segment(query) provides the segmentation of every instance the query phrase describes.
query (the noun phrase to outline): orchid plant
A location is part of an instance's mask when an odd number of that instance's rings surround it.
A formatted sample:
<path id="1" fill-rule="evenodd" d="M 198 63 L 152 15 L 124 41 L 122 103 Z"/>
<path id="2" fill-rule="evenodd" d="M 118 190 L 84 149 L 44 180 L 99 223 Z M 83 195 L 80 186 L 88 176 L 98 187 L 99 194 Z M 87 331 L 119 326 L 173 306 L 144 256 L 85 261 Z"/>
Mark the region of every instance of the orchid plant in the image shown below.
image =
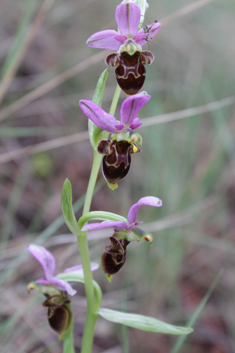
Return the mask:
<path id="1" fill-rule="evenodd" d="M 105 251 L 101 256 L 101 266 L 108 280 L 111 281 L 114 275 L 122 269 L 126 259 L 126 248 L 132 240 L 139 242 L 143 239 L 152 244 L 154 236 L 138 227 L 143 223 L 136 220 L 139 208 L 144 205 L 155 207 L 161 207 L 163 203 L 160 199 L 154 196 L 145 196 L 129 208 L 127 218 L 111 212 L 97 211 L 89 212 L 93 194 L 101 162 L 104 177 L 109 187 L 114 190 L 118 187 L 117 183 L 127 175 L 131 165 L 131 154 L 141 152 L 142 138 L 135 130 L 143 124 L 137 116 L 138 112 L 152 97 L 144 91 L 140 92 L 145 80 L 146 71 L 144 66 L 152 63 L 154 56 L 150 51 L 143 51 L 142 46 L 150 40 L 161 29 L 161 24 L 156 21 L 148 26 L 142 25 L 147 5 L 146 0 L 123 0 L 116 8 L 115 16 L 118 27 L 118 31 L 111 29 L 95 33 L 87 41 L 87 45 L 94 48 L 111 49 L 117 51 L 106 58 L 106 64 L 116 67 L 115 74 L 118 83 L 109 112 L 105 112 L 101 107 L 107 76 L 107 68 L 101 75 L 98 81 L 92 101 L 85 99 L 80 100 L 79 105 L 83 113 L 89 118 L 88 123 L 89 136 L 94 155 L 93 164 L 86 194 L 82 216 L 77 220 L 73 211 L 71 183 L 66 179 L 62 189 L 61 206 L 64 219 L 70 231 L 76 235 L 82 264 L 67 269 L 62 273 L 55 276 L 55 260 L 52 254 L 42 246 L 32 244 L 28 247 L 29 251 L 41 265 L 44 271 L 44 277 L 28 284 L 28 290 L 35 289 L 47 298 L 42 305 L 48 308 L 48 322 L 52 329 L 57 332 L 64 341 L 63 353 L 75 353 L 73 342 L 73 318 L 76 314 L 71 305 L 70 297 L 75 295 L 76 291 L 70 283 L 84 283 L 87 301 L 87 313 L 81 348 L 81 353 L 91 353 L 95 328 L 99 316 L 109 321 L 129 326 L 141 330 L 168 334 L 183 335 L 193 332 L 191 328 L 174 326 L 160 321 L 155 318 L 137 314 L 120 312 L 102 307 L 102 291 L 97 282 L 93 280 L 93 271 L 97 270 L 100 265 L 90 262 L 89 249 L 87 239 L 87 231 L 106 228 L 113 228 L 113 233 L 109 238 L 111 245 L 105 247 Z M 123 101 L 120 111 L 120 121 L 114 117 L 121 90 L 127 94 L 127 98 Z M 99 223 L 89 223 L 93 221 L 102 221 Z"/>

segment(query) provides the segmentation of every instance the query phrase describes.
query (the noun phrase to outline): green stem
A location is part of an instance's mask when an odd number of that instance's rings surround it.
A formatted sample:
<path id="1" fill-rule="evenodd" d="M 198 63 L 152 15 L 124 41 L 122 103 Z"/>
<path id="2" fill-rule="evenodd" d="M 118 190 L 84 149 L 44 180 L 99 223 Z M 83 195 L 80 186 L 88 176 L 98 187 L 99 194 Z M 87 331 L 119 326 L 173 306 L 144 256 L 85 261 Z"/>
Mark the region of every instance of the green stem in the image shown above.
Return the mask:
<path id="1" fill-rule="evenodd" d="M 92 274 L 90 264 L 89 250 L 88 245 L 86 232 L 83 233 L 85 234 L 78 237 L 78 243 L 80 251 L 84 275 L 85 284 L 85 288 L 87 300 L 87 313 L 86 322 L 83 335 L 81 353 L 88 353 L 92 352 L 92 347 L 94 331 L 96 322 L 98 318 L 94 290 Z"/>
<path id="2" fill-rule="evenodd" d="M 84 204 L 83 212 L 83 216 L 87 213 L 89 212 L 92 198 L 94 189 L 98 174 L 103 155 L 94 150 L 94 158 L 91 172 L 88 186 L 87 191 L 86 198 Z M 117 105 L 121 91 L 121 88 L 117 85 L 111 105 L 110 109 L 109 114 L 115 115 L 115 113 Z M 105 131 L 104 131 L 102 135 L 102 139 L 107 139 L 109 135 L 109 133 Z"/>
<path id="3" fill-rule="evenodd" d="M 96 322 L 98 318 L 98 312 L 101 302 L 101 298 L 102 296 L 101 291 L 98 285 L 94 288 L 92 274 L 90 264 L 90 260 L 89 251 L 86 232 L 82 232 L 77 238 L 80 252 L 84 275 L 86 296 L 87 298 L 87 313 L 83 336 L 82 342 L 81 353 L 92 353 L 93 339 Z M 94 157 L 93 164 L 89 181 L 83 210 L 83 216 L 89 212 L 93 194 L 101 162 L 103 156 L 94 149 Z M 117 105 L 121 90 L 117 85 L 114 95 L 110 110 L 110 114 L 114 115 L 116 110 Z M 108 138 L 109 132 L 104 132 L 101 138 Z"/>
<path id="4" fill-rule="evenodd" d="M 121 87 L 120 89 L 119 85 L 117 85 L 115 91 L 111 105 L 110 109 L 109 114 L 112 114 L 114 117 L 116 109 L 118 102 L 121 91 Z"/>
<path id="5" fill-rule="evenodd" d="M 103 156 L 95 150 L 94 151 L 94 156 L 92 168 L 88 186 L 85 200 L 84 205 L 83 212 L 83 216 L 89 212 L 94 189 L 98 174 L 101 162 Z"/>

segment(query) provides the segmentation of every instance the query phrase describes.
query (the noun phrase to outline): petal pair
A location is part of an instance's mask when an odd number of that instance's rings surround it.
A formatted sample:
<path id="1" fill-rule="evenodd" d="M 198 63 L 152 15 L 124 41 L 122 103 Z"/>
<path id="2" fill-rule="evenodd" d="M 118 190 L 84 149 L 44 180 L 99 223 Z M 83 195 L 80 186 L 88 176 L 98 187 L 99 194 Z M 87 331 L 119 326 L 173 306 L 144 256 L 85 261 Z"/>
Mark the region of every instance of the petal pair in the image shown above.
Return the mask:
<path id="1" fill-rule="evenodd" d="M 95 103 L 91 101 L 83 99 L 84 100 L 80 100 L 79 105 L 82 111 L 86 114 L 88 118 L 94 122 L 97 126 L 106 131 L 113 133 L 123 131 L 124 128 L 129 128 L 133 130 L 137 128 L 142 125 L 142 124 L 136 116 L 138 112 L 143 106 L 152 97 L 145 92 L 141 92 L 133 96 L 126 98 L 122 104 L 120 111 L 120 122 L 115 119 L 115 117 L 105 111 Z"/>
<path id="2" fill-rule="evenodd" d="M 45 278 L 36 279 L 36 283 L 46 285 L 52 285 L 59 290 L 66 292 L 72 296 L 76 294 L 76 292 L 68 282 L 55 277 L 55 260 L 53 255 L 46 249 L 44 247 L 33 244 L 31 244 L 27 249 L 36 259 L 41 265 L 44 271 Z M 82 265 L 78 265 L 67 269 L 63 272 L 74 272 L 78 274 L 83 274 Z M 94 271 L 98 268 L 98 264 L 92 263 L 91 264 L 92 271 Z"/>
<path id="3" fill-rule="evenodd" d="M 141 11 L 139 6 L 131 2 L 123 2 L 116 7 L 115 16 L 116 20 L 120 33 L 114 30 L 106 30 L 98 32 L 94 34 L 87 40 L 86 44 L 91 47 L 95 48 L 106 49 L 119 50 L 120 46 L 129 38 L 133 38 L 135 42 L 141 46 L 145 44 L 148 40 L 152 39 L 155 34 L 159 31 L 161 27 L 161 23 L 157 22 L 149 26 L 145 26 L 138 31 L 138 27 L 140 22 L 141 16 Z"/>
<path id="4" fill-rule="evenodd" d="M 136 222 L 137 215 L 139 208 L 143 205 L 147 205 L 155 207 L 161 207 L 162 205 L 162 200 L 156 197 L 151 196 L 147 196 L 140 199 L 138 202 L 131 206 L 129 210 L 127 219 L 128 221 L 127 223 L 120 221 L 105 221 L 101 223 L 97 223 L 87 224 L 83 226 L 82 231 L 87 231 L 104 228 L 111 227 L 118 231 L 126 229 L 126 230 L 130 230 L 135 226 L 143 222 Z"/>

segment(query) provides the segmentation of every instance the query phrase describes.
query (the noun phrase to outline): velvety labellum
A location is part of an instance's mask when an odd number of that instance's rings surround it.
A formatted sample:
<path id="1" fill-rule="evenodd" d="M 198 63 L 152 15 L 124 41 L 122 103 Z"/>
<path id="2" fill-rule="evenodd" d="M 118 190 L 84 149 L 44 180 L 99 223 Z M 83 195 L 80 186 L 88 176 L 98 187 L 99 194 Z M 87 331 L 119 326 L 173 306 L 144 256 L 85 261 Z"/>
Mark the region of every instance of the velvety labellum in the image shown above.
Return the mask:
<path id="1" fill-rule="evenodd" d="M 131 158 L 130 154 L 140 152 L 140 148 L 135 144 L 131 144 L 127 141 L 123 140 L 124 141 L 119 141 L 101 140 L 97 148 L 97 151 L 102 154 L 105 154 L 102 165 L 103 174 L 106 180 L 111 184 L 115 184 L 124 178 L 127 174 L 130 168 Z M 134 149 L 133 145 L 136 147 L 134 153 Z"/>
<path id="2" fill-rule="evenodd" d="M 106 63 L 110 66 L 116 66 L 115 72 L 117 81 L 122 90 L 128 95 L 132 95 L 136 94 L 140 91 L 143 86 L 145 81 L 146 71 L 144 65 L 150 65 L 154 59 L 153 53 L 147 51 L 141 52 L 136 52 L 132 55 L 130 55 L 125 51 L 120 54 L 110 54 L 106 59 Z"/>
<path id="3" fill-rule="evenodd" d="M 58 295 L 50 296 L 46 295 L 47 299 L 43 302 L 43 306 L 48 307 L 48 321 L 51 328 L 60 335 L 67 330 L 70 324 L 72 319 L 72 315 L 71 311 L 67 305 L 65 305 L 70 303 L 70 302 L 66 296 L 67 295 Z"/>
<path id="4" fill-rule="evenodd" d="M 141 61 L 141 54 L 137 52 L 132 56 L 124 52 L 118 59 L 117 63 L 118 63 L 117 67 L 115 71 L 117 81 L 119 85 L 124 92 L 129 95 L 133 95 L 139 92 L 143 86 L 145 81 L 146 71 L 144 66 Z"/>
<path id="5" fill-rule="evenodd" d="M 129 243 L 129 241 L 125 239 L 119 240 L 117 240 L 114 236 L 109 238 L 112 245 L 105 247 L 105 251 L 101 257 L 101 264 L 104 272 L 108 275 L 112 275 L 116 273 L 121 269 L 124 264 L 126 260 L 126 247 Z"/>

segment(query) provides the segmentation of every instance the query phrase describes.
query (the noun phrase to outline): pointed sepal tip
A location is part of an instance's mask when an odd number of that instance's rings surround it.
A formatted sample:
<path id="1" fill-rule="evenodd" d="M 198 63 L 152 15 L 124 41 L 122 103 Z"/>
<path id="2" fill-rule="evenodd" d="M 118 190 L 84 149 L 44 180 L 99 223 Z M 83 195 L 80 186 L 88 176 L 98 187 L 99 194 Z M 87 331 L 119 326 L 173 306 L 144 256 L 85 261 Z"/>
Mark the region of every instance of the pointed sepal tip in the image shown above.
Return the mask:
<path id="1" fill-rule="evenodd" d="M 111 275 L 107 275 L 106 273 L 106 277 L 109 283 L 110 282 L 111 283 L 113 276 Z"/>
<path id="2" fill-rule="evenodd" d="M 112 190 L 116 190 L 118 188 L 118 184 L 116 184 L 118 183 L 114 184 L 107 182 L 108 187 Z"/>

